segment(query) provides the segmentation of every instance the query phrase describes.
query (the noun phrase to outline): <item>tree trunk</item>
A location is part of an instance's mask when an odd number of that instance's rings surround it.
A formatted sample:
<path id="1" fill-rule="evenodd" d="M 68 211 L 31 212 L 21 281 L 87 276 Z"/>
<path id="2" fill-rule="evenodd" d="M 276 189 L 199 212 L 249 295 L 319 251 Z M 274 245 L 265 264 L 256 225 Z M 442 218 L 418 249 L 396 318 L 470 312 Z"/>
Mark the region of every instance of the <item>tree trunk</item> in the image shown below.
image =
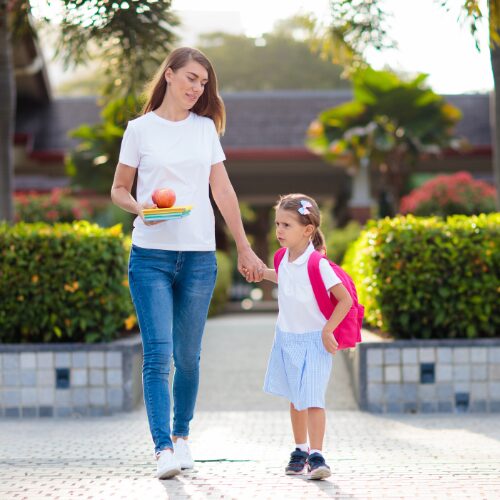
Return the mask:
<path id="1" fill-rule="evenodd" d="M 13 205 L 12 201 L 13 185 L 13 143 L 15 112 L 15 88 L 14 73 L 7 15 L 7 6 L 8 0 L 0 0 L 0 220 L 13 221 Z"/>
<path id="2" fill-rule="evenodd" d="M 494 112 L 491 113 L 493 156 L 493 169 L 496 192 L 497 209 L 500 210 L 500 48 L 490 40 L 491 46 L 491 61 L 494 84 L 494 89 L 492 94 L 493 104 L 490 109 Z"/>

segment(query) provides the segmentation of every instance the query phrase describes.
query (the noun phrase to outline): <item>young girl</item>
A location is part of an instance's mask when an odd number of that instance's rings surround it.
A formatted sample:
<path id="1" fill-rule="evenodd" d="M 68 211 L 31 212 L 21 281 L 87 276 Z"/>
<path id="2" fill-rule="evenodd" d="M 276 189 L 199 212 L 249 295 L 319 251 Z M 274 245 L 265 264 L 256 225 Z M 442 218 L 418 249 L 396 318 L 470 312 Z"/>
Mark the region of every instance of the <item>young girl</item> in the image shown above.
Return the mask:
<path id="1" fill-rule="evenodd" d="M 316 250 L 325 252 L 325 241 L 320 227 L 320 214 L 317 204 L 312 198 L 302 194 L 290 194 L 281 198 L 276 206 L 276 236 L 281 246 L 287 249 L 279 266 L 278 273 L 273 269 L 266 268 L 262 274 L 262 278 L 278 283 L 278 294 L 279 312 L 274 340 L 264 384 L 264 391 L 287 398 L 290 402 L 290 414 L 295 443 L 295 447 L 285 470 L 286 474 L 310 473 L 310 479 L 324 479 L 332 474 L 323 456 L 322 447 L 325 430 L 325 394 L 332 366 L 331 354 L 335 354 L 338 345 L 332 333 L 351 308 L 352 298 L 327 261 L 323 258 L 320 263 L 320 272 L 327 289 L 335 296 L 338 302 L 330 319 L 326 321 L 317 304 L 308 275 L 307 264 L 309 256 Z"/>

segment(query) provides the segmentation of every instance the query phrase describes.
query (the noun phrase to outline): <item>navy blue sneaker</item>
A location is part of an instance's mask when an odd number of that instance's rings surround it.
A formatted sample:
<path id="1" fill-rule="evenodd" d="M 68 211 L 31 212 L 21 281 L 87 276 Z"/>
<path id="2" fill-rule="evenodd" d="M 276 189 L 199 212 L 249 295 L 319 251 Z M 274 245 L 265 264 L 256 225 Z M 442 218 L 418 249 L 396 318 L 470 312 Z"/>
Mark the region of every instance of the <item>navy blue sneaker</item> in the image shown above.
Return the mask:
<path id="1" fill-rule="evenodd" d="M 326 463 L 324 457 L 318 453 L 314 453 L 309 455 L 307 461 L 309 472 L 309 479 L 317 480 L 324 479 L 331 476 L 331 472 L 330 468 Z"/>
<path id="2" fill-rule="evenodd" d="M 291 454 L 289 462 L 284 472 L 288 475 L 298 475 L 307 472 L 307 465 L 308 453 L 302 451 L 297 447 Z"/>

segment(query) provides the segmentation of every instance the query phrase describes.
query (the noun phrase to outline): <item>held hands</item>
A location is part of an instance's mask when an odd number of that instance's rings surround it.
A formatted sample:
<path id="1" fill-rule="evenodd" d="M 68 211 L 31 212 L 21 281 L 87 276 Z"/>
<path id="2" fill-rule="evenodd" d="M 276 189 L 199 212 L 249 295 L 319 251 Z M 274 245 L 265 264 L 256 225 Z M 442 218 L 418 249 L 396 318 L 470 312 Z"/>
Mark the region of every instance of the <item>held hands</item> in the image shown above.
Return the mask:
<path id="1" fill-rule="evenodd" d="M 338 344 L 331 330 L 326 328 L 324 328 L 322 332 L 322 341 L 325 348 L 329 353 L 334 354 L 337 352 L 338 348 Z"/>
<path id="2" fill-rule="evenodd" d="M 247 281 L 248 282 L 258 282 L 262 281 L 264 272 L 266 266 L 257 256 L 250 247 L 249 247 L 244 250 L 238 251 L 238 270 Z"/>
<path id="3" fill-rule="evenodd" d="M 248 282 L 259 282 L 263 281 L 264 277 L 265 268 L 264 267 L 260 268 L 257 269 L 257 274 L 253 280 L 251 278 L 251 272 L 245 267 L 243 268 L 243 272 L 242 274 Z"/>

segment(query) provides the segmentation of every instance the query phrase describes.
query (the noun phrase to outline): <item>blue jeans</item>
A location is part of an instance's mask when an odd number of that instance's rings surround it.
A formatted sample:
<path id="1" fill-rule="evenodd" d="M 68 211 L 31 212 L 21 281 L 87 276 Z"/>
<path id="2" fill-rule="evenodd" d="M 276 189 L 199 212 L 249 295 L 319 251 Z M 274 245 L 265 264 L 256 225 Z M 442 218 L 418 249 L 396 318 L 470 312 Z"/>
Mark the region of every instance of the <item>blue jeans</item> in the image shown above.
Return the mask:
<path id="1" fill-rule="evenodd" d="M 218 270 L 214 251 L 177 251 L 146 249 L 132 245 L 129 263 L 129 279 L 130 289 L 140 328 L 143 346 L 143 377 L 144 399 L 150 428 L 156 451 L 171 447 L 169 377 L 171 359 L 173 354 L 175 370 L 173 381 L 173 436 L 189 436 L 189 424 L 193 417 L 199 382 L 199 365 L 202 336 Z"/>

